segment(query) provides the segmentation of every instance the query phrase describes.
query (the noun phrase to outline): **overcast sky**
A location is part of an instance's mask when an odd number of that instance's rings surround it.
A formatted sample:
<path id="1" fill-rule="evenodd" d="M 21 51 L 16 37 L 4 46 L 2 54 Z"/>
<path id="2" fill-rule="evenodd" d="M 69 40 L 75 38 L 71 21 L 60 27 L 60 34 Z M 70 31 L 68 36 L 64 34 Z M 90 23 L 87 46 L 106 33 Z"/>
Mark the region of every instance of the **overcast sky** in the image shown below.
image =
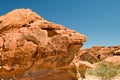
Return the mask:
<path id="1" fill-rule="evenodd" d="M 0 3 L 0 15 L 2 15 L 14 9 L 19 8 L 29 8 L 31 9 L 40 15 L 47 20 L 54 23 L 61 24 L 67 27 L 85 35 L 88 37 L 88 41 L 85 43 L 83 47 L 86 48 L 91 47 L 96 45 L 105 46 L 112 46 L 119 45 L 120 43 L 120 0 L 1 0 Z"/>

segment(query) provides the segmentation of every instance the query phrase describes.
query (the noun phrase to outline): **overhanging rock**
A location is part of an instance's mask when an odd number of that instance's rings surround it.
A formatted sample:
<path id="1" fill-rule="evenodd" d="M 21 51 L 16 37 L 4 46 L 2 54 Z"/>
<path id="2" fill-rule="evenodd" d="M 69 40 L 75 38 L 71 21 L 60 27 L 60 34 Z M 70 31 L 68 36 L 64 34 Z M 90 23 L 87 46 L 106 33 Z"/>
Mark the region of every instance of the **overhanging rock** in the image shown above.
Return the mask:
<path id="1" fill-rule="evenodd" d="M 74 56 L 79 50 L 82 46 L 85 41 L 86 43 L 86 38 L 85 36 L 65 27 L 61 25 L 52 23 L 47 21 L 34 12 L 33 12 L 29 9 L 16 9 L 0 17 L 0 76 L 3 76 L 10 75 L 15 73 L 16 74 L 26 70 L 38 69 L 40 68 L 47 67 L 51 68 L 60 67 L 67 65 L 70 63 Z"/>

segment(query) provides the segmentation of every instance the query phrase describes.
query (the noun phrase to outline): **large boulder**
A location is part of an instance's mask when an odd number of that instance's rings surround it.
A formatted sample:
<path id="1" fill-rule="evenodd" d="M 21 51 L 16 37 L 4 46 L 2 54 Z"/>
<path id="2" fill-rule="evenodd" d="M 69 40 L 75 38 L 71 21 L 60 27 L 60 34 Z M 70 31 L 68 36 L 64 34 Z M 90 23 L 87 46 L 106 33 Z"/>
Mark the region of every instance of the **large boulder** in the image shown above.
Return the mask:
<path id="1" fill-rule="evenodd" d="M 69 64 L 71 64 L 70 63 L 74 57 L 74 56 L 79 50 L 82 46 L 85 41 L 86 43 L 86 37 L 83 35 L 78 33 L 73 30 L 64 27 L 64 26 L 57 24 L 55 24 L 44 19 L 34 12 L 33 12 L 29 9 L 16 9 L 0 17 L 0 77 L 12 76 L 15 75 L 22 74 L 26 72 L 26 70 L 30 72 L 37 70 L 44 72 L 44 71 L 52 68 L 63 67 Z M 45 68 L 44 70 L 43 69 L 44 68 Z"/>

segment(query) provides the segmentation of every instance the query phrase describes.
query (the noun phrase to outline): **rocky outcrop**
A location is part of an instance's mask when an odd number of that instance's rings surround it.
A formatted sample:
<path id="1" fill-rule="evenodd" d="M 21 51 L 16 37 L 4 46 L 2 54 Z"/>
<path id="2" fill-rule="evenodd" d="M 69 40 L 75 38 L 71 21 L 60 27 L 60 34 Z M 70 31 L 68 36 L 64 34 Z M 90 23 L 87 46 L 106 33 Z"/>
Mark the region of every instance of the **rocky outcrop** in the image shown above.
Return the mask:
<path id="1" fill-rule="evenodd" d="M 118 56 L 120 55 L 120 46 L 111 46 L 107 47 L 103 46 L 94 46 L 91 48 L 83 49 L 79 51 L 77 55 L 75 56 L 78 56 L 73 59 L 75 60 L 77 58 L 82 61 L 87 61 L 91 63 L 94 63 L 107 58 L 107 57 Z"/>
<path id="2" fill-rule="evenodd" d="M 114 63 L 115 64 L 120 66 L 120 56 L 111 56 L 113 57 L 109 57 L 104 60 L 106 62 Z"/>
<path id="3" fill-rule="evenodd" d="M 26 73 L 26 71 L 33 72 L 31 71 L 38 70 L 43 73 L 45 72 L 47 73 L 48 71 L 54 69 L 52 68 L 62 67 L 68 65 L 72 60 L 74 56 L 79 50 L 82 46 L 85 41 L 86 43 L 86 38 L 85 36 L 63 26 L 58 24 L 55 24 L 51 22 L 49 22 L 30 10 L 31 9 L 16 9 L 0 17 L 0 73 L 0 77 L 6 78 L 6 76 L 11 76 Z"/>
<path id="4" fill-rule="evenodd" d="M 94 68 L 93 64 L 90 63 L 86 61 L 74 60 L 73 60 L 70 65 L 71 65 L 71 69 L 69 71 L 75 74 L 74 77 L 76 80 L 80 80 L 78 79 L 82 80 L 86 78 L 85 75 L 88 68 Z M 72 66 L 73 66 L 73 67 L 72 68 Z"/>

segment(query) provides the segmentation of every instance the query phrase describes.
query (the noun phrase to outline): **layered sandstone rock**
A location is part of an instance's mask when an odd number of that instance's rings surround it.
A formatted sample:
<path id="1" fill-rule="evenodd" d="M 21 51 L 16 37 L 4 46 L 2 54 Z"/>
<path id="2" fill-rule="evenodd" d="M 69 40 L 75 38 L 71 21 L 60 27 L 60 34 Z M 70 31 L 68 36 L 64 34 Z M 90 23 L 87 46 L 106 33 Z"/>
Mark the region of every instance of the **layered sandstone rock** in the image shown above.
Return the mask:
<path id="1" fill-rule="evenodd" d="M 91 48 L 83 49 L 79 51 L 77 55 L 75 56 L 78 56 L 73 59 L 77 58 L 82 61 L 87 61 L 91 63 L 94 63 L 107 58 L 108 57 L 115 56 L 119 56 L 120 54 L 120 46 L 111 46 L 107 47 L 103 46 L 94 46 Z"/>
<path id="2" fill-rule="evenodd" d="M 17 9 L 0 17 L 0 73 L 1 71 L 0 76 L 4 77 L 5 76 L 14 74 L 15 75 L 19 73 L 23 74 L 26 70 L 31 71 L 37 69 L 42 69 L 46 67 L 51 69 L 52 68 L 60 67 L 68 65 L 70 63 L 74 56 L 79 50 L 82 46 L 85 41 L 86 43 L 86 38 L 85 36 L 74 31 L 64 27 L 64 26 L 50 22 L 47 21 L 29 9 Z"/>

